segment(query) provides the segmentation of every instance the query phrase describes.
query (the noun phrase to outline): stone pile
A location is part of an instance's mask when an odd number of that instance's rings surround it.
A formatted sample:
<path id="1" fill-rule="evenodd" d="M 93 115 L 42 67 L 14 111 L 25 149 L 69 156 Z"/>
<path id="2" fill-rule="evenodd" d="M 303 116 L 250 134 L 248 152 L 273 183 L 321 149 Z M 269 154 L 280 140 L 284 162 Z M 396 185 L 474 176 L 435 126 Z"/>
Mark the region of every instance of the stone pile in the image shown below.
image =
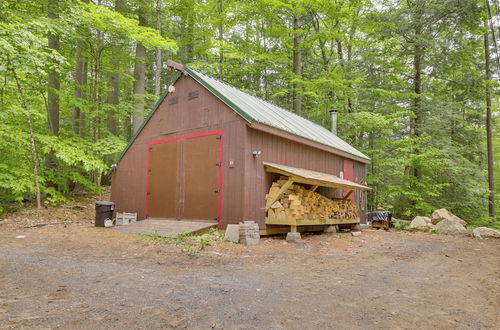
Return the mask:
<path id="1" fill-rule="evenodd" d="M 467 232 L 466 228 L 467 224 L 464 220 L 455 215 L 446 209 L 442 208 L 434 211 L 431 217 L 420 216 L 416 216 L 411 222 L 409 228 L 411 230 L 427 231 L 433 229 L 438 233 L 445 234 L 466 234 Z"/>

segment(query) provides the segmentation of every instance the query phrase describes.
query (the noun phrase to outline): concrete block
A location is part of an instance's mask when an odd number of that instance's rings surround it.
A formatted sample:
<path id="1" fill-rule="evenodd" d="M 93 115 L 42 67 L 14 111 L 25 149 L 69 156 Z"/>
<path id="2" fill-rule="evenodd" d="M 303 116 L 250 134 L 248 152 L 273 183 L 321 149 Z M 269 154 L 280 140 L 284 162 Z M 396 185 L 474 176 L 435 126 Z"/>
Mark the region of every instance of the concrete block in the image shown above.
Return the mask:
<path id="1" fill-rule="evenodd" d="M 239 243 L 239 225 L 235 224 L 228 224 L 224 236 L 224 241 L 228 241 L 236 243 Z"/>
<path id="2" fill-rule="evenodd" d="M 260 237 L 259 228 L 258 224 L 253 221 L 244 221 L 244 223 L 239 225 L 239 234 L 240 242 L 241 244 L 250 245 L 255 245 L 259 243 L 260 241 Z"/>
<path id="3" fill-rule="evenodd" d="M 361 236 L 361 232 L 359 231 L 352 231 L 351 234 L 352 236 L 357 237 Z"/>
<path id="4" fill-rule="evenodd" d="M 301 239 L 301 235 L 300 232 L 288 232 L 286 237 L 286 241 L 290 243 L 299 243 L 304 241 Z"/>

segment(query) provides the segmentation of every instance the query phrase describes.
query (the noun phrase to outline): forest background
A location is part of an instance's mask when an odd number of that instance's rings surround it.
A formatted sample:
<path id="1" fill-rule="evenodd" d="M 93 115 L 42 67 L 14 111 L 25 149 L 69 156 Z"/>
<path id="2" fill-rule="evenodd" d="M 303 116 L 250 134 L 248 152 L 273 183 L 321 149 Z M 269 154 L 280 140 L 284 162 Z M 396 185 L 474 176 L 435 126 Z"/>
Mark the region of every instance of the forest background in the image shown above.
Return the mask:
<path id="1" fill-rule="evenodd" d="M 330 110 L 339 112 L 338 135 L 372 158 L 366 181 L 373 189 L 368 198 L 370 210 L 380 206 L 392 209 L 396 217 L 409 218 L 415 215 L 429 215 L 434 209 L 444 207 L 476 225 L 487 224 L 499 227 L 500 197 L 494 202 L 494 192 L 500 193 L 499 57 L 500 13 L 498 0 L 220 0 L 0 0 L 0 213 L 8 204 L 39 200 L 41 205 L 63 203 L 73 190 L 98 191 L 109 182 L 108 170 L 161 94 L 166 91 L 175 74 L 165 66 L 168 58 L 190 66 L 299 114 L 327 128 L 331 125 Z"/>

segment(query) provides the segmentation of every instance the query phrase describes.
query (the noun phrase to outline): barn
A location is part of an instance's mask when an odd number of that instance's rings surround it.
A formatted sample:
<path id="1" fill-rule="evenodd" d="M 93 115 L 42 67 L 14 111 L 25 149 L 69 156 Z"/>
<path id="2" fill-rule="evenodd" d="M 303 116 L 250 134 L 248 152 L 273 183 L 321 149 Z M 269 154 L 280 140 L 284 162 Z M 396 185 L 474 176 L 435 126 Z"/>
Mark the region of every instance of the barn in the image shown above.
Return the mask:
<path id="1" fill-rule="evenodd" d="M 216 222 L 221 229 L 230 224 L 251 220 L 257 222 L 262 233 L 270 233 L 286 225 L 294 230 L 299 226 L 358 223 L 366 218 L 366 190 L 365 169 L 370 159 L 330 131 L 304 118 L 186 66 L 170 61 L 168 66 L 178 71 L 177 76 L 166 94 L 162 96 L 117 160 L 111 175 L 111 198 L 118 212 L 136 212 L 139 219 L 189 219 L 199 221 Z M 313 191 L 330 199 L 350 200 L 356 207 L 356 216 L 345 219 L 320 218 L 291 219 L 292 210 L 284 217 L 269 216 L 269 208 L 290 192 L 291 187 L 299 188 L 303 191 Z M 302 206 L 302 216 L 306 209 Z"/>

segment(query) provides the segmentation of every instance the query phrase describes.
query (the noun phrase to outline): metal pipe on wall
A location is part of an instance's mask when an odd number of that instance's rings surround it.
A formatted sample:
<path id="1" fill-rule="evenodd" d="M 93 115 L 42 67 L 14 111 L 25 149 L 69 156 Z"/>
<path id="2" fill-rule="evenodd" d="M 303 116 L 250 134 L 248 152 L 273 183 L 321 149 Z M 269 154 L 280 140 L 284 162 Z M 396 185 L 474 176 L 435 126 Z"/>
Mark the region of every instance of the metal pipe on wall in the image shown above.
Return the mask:
<path id="1" fill-rule="evenodd" d="M 337 135 L 337 122 L 338 112 L 333 110 L 330 111 L 331 117 L 331 132 L 336 135 Z"/>

